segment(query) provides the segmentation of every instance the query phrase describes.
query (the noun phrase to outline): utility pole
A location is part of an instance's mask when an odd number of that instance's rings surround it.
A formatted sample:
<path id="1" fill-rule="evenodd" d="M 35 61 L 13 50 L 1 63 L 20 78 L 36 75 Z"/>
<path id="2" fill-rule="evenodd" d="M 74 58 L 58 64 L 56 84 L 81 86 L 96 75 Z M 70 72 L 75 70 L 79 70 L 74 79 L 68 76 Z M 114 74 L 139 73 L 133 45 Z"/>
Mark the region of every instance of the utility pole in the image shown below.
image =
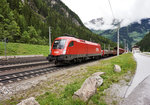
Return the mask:
<path id="1" fill-rule="evenodd" d="M 49 52 L 51 55 L 51 28 L 49 26 Z"/>
<path id="2" fill-rule="evenodd" d="M 127 44 L 127 54 L 128 52 L 128 42 Z"/>
<path id="3" fill-rule="evenodd" d="M 126 50 L 127 48 L 127 54 L 129 50 L 128 46 L 128 43 L 127 42 L 127 46 Z M 127 27 L 127 36 L 128 34 L 128 25 Z"/>
<path id="4" fill-rule="evenodd" d="M 104 51 L 105 49 L 105 43 L 104 45 Z"/>
<path id="5" fill-rule="evenodd" d="M 117 41 L 117 56 L 119 56 L 119 33 L 120 25 L 120 21 L 118 24 L 118 28 Z"/>
<path id="6" fill-rule="evenodd" d="M 127 46 L 126 48 L 128 54 L 129 48 L 128 47 L 128 42 L 126 46 Z"/>
<path id="7" fill-rule="evenodd" d="M 108 50 L 110 51 L 110 43 L 108 46 Z"/>
<path id="8" fill-rule="evenodd" d="M 124 48 L 126 54 L 126 39 L 124 39 Z"/>

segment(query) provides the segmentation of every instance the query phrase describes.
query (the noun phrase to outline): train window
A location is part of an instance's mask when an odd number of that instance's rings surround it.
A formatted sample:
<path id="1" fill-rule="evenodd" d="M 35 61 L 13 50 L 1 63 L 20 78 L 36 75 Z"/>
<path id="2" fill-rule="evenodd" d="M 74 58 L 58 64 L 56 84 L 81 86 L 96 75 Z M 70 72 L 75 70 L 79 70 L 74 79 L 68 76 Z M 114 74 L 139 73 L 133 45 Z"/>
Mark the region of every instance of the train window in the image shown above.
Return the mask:
<path id="1" fill-rule="evenodd" d="M 74 46 L 74 42 L 72 42 L 74 41 L 70 42 L 69 47 L 70 47 Z"/>
<path id="2" fill-rule="evenodd" d="M 66 39 L 62 39 L 60 40 L 55 40 L 53 45 L 53 49 L 64 49 L 66 41 Z"/>

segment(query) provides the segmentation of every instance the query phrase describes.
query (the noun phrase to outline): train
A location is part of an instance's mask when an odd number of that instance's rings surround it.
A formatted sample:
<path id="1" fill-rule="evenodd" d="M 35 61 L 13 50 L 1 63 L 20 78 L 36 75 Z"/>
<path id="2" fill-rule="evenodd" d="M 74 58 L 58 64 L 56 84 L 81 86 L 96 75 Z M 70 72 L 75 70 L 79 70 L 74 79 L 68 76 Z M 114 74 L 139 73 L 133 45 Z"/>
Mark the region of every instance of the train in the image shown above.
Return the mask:
<path id="1" fill-rule="evenodd" d="M 92 42 L 84 40 L 69 36 L 63 36 L 56 38 L 52 44 L 51 51 L 49 52 L 52 52 L 48 55 L 47 59 L 49 62 L 54 61 L 56 65 L 62 64 L 66 64 L 80 62 L 85 61 L 89 59 L 98 59 L 102 57 L 105 57 L 115 55 L 117 54 L 117 49 L 115 48 L 112 50 L 102 50 L 101 45 L 97 43 Z M 124 49 L 121 49 L 120 47 L 120 54 L 124 53 Z"/>

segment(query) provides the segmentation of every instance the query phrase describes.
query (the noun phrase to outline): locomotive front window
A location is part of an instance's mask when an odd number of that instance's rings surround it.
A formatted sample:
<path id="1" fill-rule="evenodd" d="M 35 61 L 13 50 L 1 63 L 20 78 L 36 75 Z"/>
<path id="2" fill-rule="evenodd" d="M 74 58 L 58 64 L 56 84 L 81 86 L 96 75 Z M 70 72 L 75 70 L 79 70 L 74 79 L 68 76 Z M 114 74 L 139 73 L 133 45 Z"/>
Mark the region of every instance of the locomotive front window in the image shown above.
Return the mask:
<path id="1" fill-rule="evenodd" d="M 66 41 L 66 39 L 62 39 L 60 40 L 55 40 L 53 45 L 53 49 L 64 49 Z"/>

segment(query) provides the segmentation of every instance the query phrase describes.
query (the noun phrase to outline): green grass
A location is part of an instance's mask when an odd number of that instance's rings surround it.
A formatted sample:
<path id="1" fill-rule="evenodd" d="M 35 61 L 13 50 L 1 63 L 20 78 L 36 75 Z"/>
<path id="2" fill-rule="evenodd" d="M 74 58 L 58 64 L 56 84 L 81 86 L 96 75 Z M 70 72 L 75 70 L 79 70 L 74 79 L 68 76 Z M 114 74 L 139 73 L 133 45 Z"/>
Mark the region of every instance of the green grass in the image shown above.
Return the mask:
<path id="1" fill-rule="evenodd" d="M 83 102 L 79 100 L 73 100 L 72 97 L 73 94 L 79 87 L 80 89 L 81 83 L 75 82 L 71 84 L 68 84 L 65 88 L 63 92 L 61 92 L 60 96 L 56 95 L 55 93 L 47 92 L 45 94 L 38 97 L 37 98 L 38 102 L 39 100 L 40 105 L 84 105 L 84 102 Z"/>
<path id="2" fill-rule="evenodd" d="M 25 44 L 17 43 L 7 43 L 7 55 L 35 55 L 44 54 L 42 55 L 47 56 L 49 52 L 49 47 L 48 46 L 40 45 Z M 5 52 L 5 50 L 4 43 L 0 42 L 0 56 L 4 56 Z"/>
<path id="3" fill-rule="evenodd" d="M 87 72 L 86 72 L 83 74 L 81 74 L 83 78 L 79 78 L 74 81 L 73 83 L 69 84 L 65 87 L 64 91 L 60 92 L 60 94 L 59 95 L 55 93 L 47 92 L 43 95 L 37 97 L 36 99 L 40 104 L 41 105 L 87 105 L 88 103 L 83 102 L 79 100 L 73 100 L 72 97 L 73 93 L 80 88 L 85 79 L 89 77 L 92 74 L 96 72 L 102 71 L 106 73 L 107 74 L 102 75 L 102 77 L 104 80 L 104 81 L 103 85 L 99 87 L 97 92 L 94 96 L 93 95 L 89 101 L 89 105 L 106 105 L 105 101 L 104 100 L 103 96 L 105 96 L 106 95 L 102 92 L 106 89 L 110 87 L 110 85 L 117 82 L 129 71 L 133 74 L 135 73 L 136 63 L 133 58 L 132 54 L 130 53 L 126 54 L 124 54 L 117 57 L 111 59 L 105 60 L 100 61 L 98 65 L 96 66 L 94 66 L 88 67 Z M 122 70 L 120 73 L 116 73 L 113 71 L 114 65 L 115 64 L 117 64 L 121 66 Z"/>

